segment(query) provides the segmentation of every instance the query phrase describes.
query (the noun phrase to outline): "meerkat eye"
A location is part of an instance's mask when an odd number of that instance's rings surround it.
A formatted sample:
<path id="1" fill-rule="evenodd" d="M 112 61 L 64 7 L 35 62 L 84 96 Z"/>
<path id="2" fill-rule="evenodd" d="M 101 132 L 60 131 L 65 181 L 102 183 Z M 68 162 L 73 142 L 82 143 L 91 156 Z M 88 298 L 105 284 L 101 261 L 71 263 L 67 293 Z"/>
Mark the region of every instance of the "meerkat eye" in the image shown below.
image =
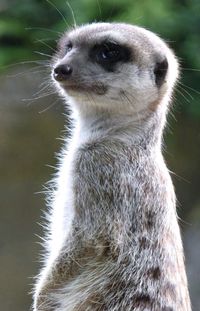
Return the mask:
<path id="1" fill-rule="evenodd" d="M 115 65 L 119 62 L 126 62 L 130 60 L 131 52 L 129 48 L 125 46 L 122 46 L 116 43 L 111 42 L 107 42 L 97 45 L 96 45 L 91 49 L 90 54 L 91 59 L 96 62 L 104 68 L 105 70 L 110 71 L 114 71 L 114 69 Z"/>
<path id="2" fill-rule="evenodd" d="M 101 63 L 102 62 L 115 62 L 119 61 L 121 57 L 120 48 L 118 45 L 112 44 L 113 45 L 109 44 L 110 45 L 105 44 L 105 45 L 99 47 L 99 50 L 97 50 L 96 57 L 97 62 Z"/>
<path id="3" fill-rule="evenodd" d="M 71 42 L 68 42 L 65 46 L 65 52 L 66 54 L 71 51 L 73 46 Z"/>
<path id="4" fill-rule="evenodd" d="M 96 53 L 96 58 L 97 62 L 101 63 L 106 62 L 115 63 L 121 60 L 123 60 L 124 56 L 123 49 L 121 46 L 113 43 L 106 43 L 108 44 L 104 44 L 98 47 Z"/>

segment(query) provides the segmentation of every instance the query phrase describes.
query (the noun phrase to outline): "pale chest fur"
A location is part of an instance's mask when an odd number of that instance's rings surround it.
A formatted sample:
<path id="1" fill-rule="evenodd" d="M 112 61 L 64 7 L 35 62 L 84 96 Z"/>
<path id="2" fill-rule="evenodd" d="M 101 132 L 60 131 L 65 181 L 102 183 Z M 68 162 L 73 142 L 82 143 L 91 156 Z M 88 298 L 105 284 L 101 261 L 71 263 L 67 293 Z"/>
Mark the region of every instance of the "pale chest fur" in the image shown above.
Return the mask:
<path id="1" fill-rule="evenodd" d="M 111 296 L 114 292 L 116 297 L 110 310 L 119 310 L 122 302 L 116 298 L 125 292 L 126 298 L 123 302 L 125 310 L 133 310 L 131 306 L 154 306 L 156 310 L 171 311 L 181 307 L 181 302 L 186 300 L 185 288 L 186 284 L 180 235 L 176 217 L 174 192 L 171 180 L 159 149 L 154 148 L 150 150 L 142 146 L 127 145 L 123 140 L 115 139 L 101 139 L 81 144 L 69 155 L 64 158 L 62 172 L 68 172 L 68 174 L 60 177 L 62 187 L 58 189 L 55 199 L 55 216 L 62 211 L 61 217 L 53 219 L 53 228 L 59 228 L 62 239 L 62 252 L 69 252 L 74 260 L 68 262 L 68 269 L 71 265 L 71 276 L 66 284 L 63 289 L 63 295 L 59 296 L 59 301 L 63 301 L 63 306 L 60 310 L 85 310 L 86 306 L 91 310 L 107 310 L 106 304 L 112 300 Z M 105 285 L 107 289 L 102 298 L 101 289 Z M 66 188 L 70 196 L 66 201 Z M 172 306 L 172 309 L 164 309 L 164 306 Z M 180 270 L 183 270 L 182 279 L 180 279 Z M 102 309 L 98 309 L 98 303 L 102 304 Z M 58 241 L 56 234 L 54 242 Z M 93 298 L 97 303 L 92 304 Z M 71 232 L 68 237 L 69 227 Z M 113 286 L 113 291 L 108 290 Z"/>

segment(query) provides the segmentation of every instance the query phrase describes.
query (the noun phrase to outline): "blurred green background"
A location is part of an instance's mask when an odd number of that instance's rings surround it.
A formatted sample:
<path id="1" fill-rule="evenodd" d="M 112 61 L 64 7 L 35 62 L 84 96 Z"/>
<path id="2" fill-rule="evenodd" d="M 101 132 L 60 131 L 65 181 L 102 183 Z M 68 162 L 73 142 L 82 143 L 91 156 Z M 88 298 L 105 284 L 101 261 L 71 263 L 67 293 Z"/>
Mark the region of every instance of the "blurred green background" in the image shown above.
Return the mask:
<path id="1" fill-rule="evenodd" d="M 176 52 L 182 68 L 180 82 L 175 93 L 172 109 L 168 119 L 168 124 L 165 135 L 165 157 L 172 174 L 178 199 L 178 210 L 185 248 L 187 271 L 193 307 L 194 311 L 200 311 L 200 124 L 200 0 L 194 0 L 136 0 L 73 0 L 68 3 L 64 0 L 51 1 L 41 0 L 0 0 L 0 160 L 0 279 L 0 309 L 6 311 L 16 311 L 29 310 L 31 303 L 31 296 L 27 293 L 31 291 L 34 276 L 39 267 L 38 256 L 41 249 L 37 235 L 42 235 L 42 230 L 38 223 L 42 221 L 42 212 L 45 208 L 44 194 L 38 194 L 43 190 L 43 186 L 51 177 L 54 170 L 50 167 L 56 165 L 55 153 L 59 151 L 62 142 L 56 138 L 63 136 L 66 119 L 64 115 L 64 106 L 61 100 L 44 83 L 50 80 L 50 69 L 49 62 L 56 46 L 56 41 L 64 30 L 73 24 L 73 12 L 78 25 L 94 21 L 117 21 L 128 22 L 146 27 L 162 36 Z"/>

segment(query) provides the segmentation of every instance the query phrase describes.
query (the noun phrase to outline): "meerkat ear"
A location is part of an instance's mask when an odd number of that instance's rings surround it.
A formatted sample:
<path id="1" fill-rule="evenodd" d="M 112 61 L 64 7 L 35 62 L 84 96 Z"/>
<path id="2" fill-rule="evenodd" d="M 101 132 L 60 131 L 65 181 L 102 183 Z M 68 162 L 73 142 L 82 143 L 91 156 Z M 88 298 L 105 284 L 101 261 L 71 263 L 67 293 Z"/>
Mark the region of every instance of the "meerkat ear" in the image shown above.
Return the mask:
<path id="1" fill-rule="evenodd" d="M 160 87 L 163 83 L 165 79 L 168 68 L 168 63 L 167 58 L 165 58 L 161 61 L 157 61 L 154 68 L 155 82 L 158 87 Z"/>

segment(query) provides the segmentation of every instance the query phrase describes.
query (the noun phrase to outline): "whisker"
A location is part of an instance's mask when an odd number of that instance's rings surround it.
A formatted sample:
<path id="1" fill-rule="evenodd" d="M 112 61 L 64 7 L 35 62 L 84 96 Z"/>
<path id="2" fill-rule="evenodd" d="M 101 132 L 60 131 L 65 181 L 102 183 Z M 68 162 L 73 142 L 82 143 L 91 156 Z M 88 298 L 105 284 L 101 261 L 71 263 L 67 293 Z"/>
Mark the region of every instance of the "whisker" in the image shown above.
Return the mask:
<path id="1" fill-rule="evenodd" d="M 28 104 L 28 107 L 30 105 L 35 101 L 48 96 L 56 94 L 56 92 L 54 91 L 46 93 L 45 93 L 40 96 L 35 97 L 30 99 L 22 99 L 22 101 L 26 102 L 30 102 Z"/>
<path id="2" fill-rule="evenodd" d="M 41 39 L 38 39 L 34 42 L 38 43 L 38 42 L 43 44 L 54 52 L 56 52 L 56 50 L 48 44 Z"/>
<path id="3" fill-rule="evenodd" d="M 56 5 L 49 0 L 45 0 L 53 7 L 54 7 L 59 14 L 66 25 L 68 28 L 69 25 L 66 19 L 62 13 L 56 6 Z"/>
<path id="4" fill-rule="evenodd" d="M 39 114 L 43 113 L 47 111 L 52 108 L 52 107 L 56 105 L 56 103 L 60 100 L 58 99 L 56 100 L 46 108 L 40 111 L 39 110 Z"/>
<path id="5" fill-rule="evenodd" d="M 45 85 L 38 91 L 33 94 L 33 96 L 35 96 L 39 95 L 45 90 L 49 88 L 50 88 L 52 87 L 48 84 L 46 85 Z"/>
<path id="6" fill-rule="evenodd" d="M 181 67 L 182 70 L 193 71 L 200 72 L 200 69 L 188 68 Z"/>
<path id="7" fill-rule="evenodd" d="M 169 112 L 169 117 L 171 117 L 176 123 L 177 121 L 177 119 L 172 109 L 170 109 Z M 168 131 L 169 133 L 173 134 L 172 127 L 171 128 L 170 123 L 167 123 Z M 175 103 L 175 98 L 174 101 Z"/>
<path id="8" fill-rule="evenodd" d="M 179 180 L 183 181 L 189 184 L 191 184 L 191 182 L 185 178 L 170 170 L 169 169 L 169 173 L 173 175 Z"/>
<path id="9" fill-rule="evenodd" d="M 99 12 L 99 16 L 102 21 L 102 12 L 99 0 L 95 0 L 97 1 L 97 4 Z"/>
<path id="10" fill-rule="evenodd" d="M 133 104 L 129 97 L 124 93 L 122 93 L 121 96 L 122 99 L 125 99 L 125 103 L 126 102 L 131 106 L 133 106 Z"/>
<path id="11" fill-rule="evenodd" d="M 135 95 L 127 91 L 126 92 L 129 96 L 131 98 L 135 101 L 137 101 L 137 97 L 135 96 L 133 96 Z"/>
<path id="12" fill-rule="evenodd" d="M 67 0 L 66 3 L 70 10 L 72 16 L 73 22 L 73 26 L 76 27 L 77 27 L 77 25 L 75 17 L 74 12 L 69 2 Z"/>
<path id="13" fill-rule="evenodd" d="M 176 91 L 184 98 L 187 103 L 190 103 L 190 100 L 183 94 L 181 90 L 177 88 Z"/>
<path id="14" fill-rule="evenodd" d="M 51 62 L 48 60 L 34 60 L 32 61 L 23 61 L 7 65 L 3 66 L 0 67 L 0 68 L 5 69 L 11 68 L 15 66 L 21 65 L 32 64 L 40 64 L 42 65 L 44 61 L 44 64 L 48 62 L 49 63 Z"/>
<path id="15" fill-rule="evenodd" d="M 87 93 L 88 100 L 91 102 L 89 103 L 92 103 L 95 107 L 96 103 L 92 94 Z"/>
<path id="16" fill-rule="evenodd" d="M 46 56 L 50 58 L 52 58 L 52 55 L 51 55 L 37 51 L 34 51 L 34 53 L 44 56 Z"/>
<path id="17" fill-rule="evenodd" d="M 24 29 L 27 30 L 43 30 L 41 31 L 45 30 L 43 31 L 48 31 L 53 33 L 61 35 L 62 33 L 57 31 L 46 28 L 40 27 L 28 27 Z"/>
<path id="18" fill-rule="evenodd" d="M 36 70 L 36 68 L 32 69 L 33 70 L 29 69 L 28 69 L 25 71 L 19 72 L 15 74 L 11 74 L 7 75 L 7 78 L 15 78 L 22 75 L 29 73 L 34 74 L 45 72 L 46 72 L 46 69 L 40 70 Z M 43 66 L 40 66 L 37 68 L 41 67 Z"/>
<path id="19" fill-rule="evenodd" d="M 185 88 L 180 85 L 177 86 L 183 91 L 193 100 L 194 100 L 193 96 L 186 90 L 184 89 Z"/>
<path id="20" fill-rule="evenodd" d="M 54 84 L 49 76 L 47 79 L 45 76 L 45 80 L 39 85 L 42 86 L 49 85 L 50 87 L 54 87 Z"/>
<path id="21" fill-rule="evenodd" d="M 186 85 L 183 83 L 179 81 L 179 85 L 180 84 L 185 87 L 191 90 L 199 95 L 200 95 L 200 91 L 198 91 L 195 89 L 191 87 Z"/>

